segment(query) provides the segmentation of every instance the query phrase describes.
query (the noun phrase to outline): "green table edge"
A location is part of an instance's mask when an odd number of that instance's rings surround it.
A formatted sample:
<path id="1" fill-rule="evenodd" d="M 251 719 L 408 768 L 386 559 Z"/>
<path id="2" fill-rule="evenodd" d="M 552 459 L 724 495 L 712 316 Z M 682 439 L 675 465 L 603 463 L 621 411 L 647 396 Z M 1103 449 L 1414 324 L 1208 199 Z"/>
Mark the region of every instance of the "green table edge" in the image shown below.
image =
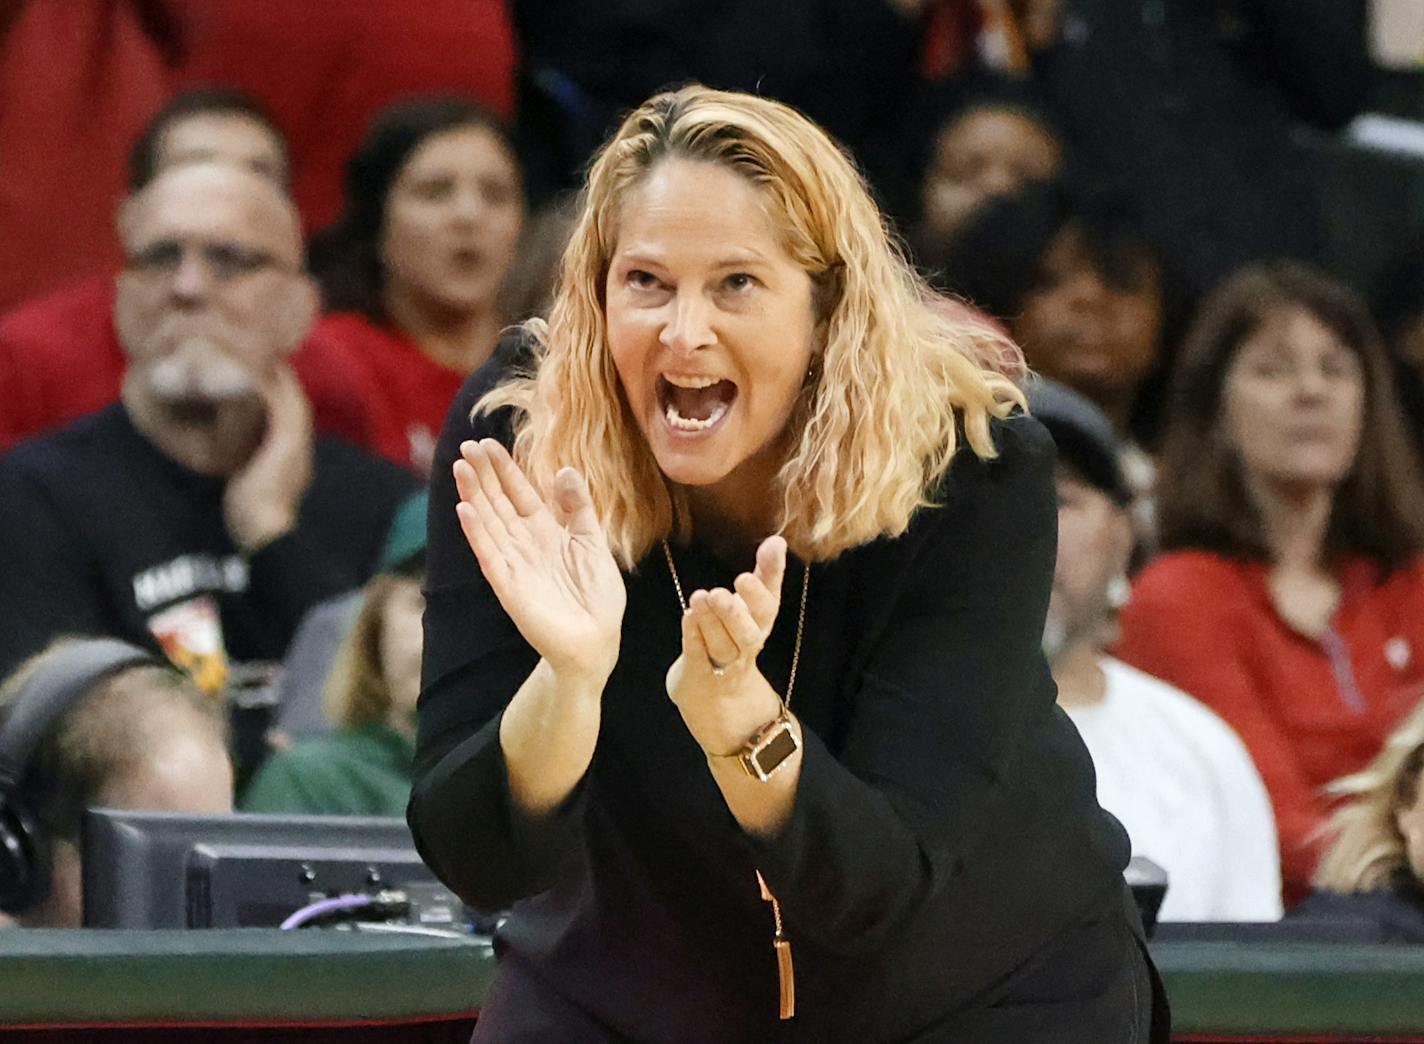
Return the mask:
<path id="1" fill-rule="evenodd" d="M 1424 947 L 1378 944 L 1318 943 L 1235 943 L 1214 941 L 1158 943 L 1150 947 L 1172 1006 L 1174 1032 L 1185 1033 L 1310 1035 L 1315 1034 L 1424 1034 Z"/>
<path id="2" fill-rule="evenodd" d="M 485 940 L 325 931 L 281 932 L 267 928 L 215 931 L 65 931 L 17 930 L 0 932 L 0 1025 L 169 1024 L 281 1024 L 410 1021 L 456 1017 L 479 1010 L 493 980 L 495 960 Z M 1312 1034 L 1424 1034 L 1424 947 L 1348 944 L 1213 942 L 1154 942 L 1151 950 L 1166 985 L 1178 1033 L 1304 1036 Z"/>
<path id="3" fill-rule="evenodd" d="M 215 931 L 12 930 L 0 932 L 0 1025 L 167 1023 L 327 1023 L 335 1021 L 407 1021 L 463 1015 L 479 1009 L 494 974 L 494 956 L 486 940 L 326 931 L 282 932 L 271 928 Z"/>

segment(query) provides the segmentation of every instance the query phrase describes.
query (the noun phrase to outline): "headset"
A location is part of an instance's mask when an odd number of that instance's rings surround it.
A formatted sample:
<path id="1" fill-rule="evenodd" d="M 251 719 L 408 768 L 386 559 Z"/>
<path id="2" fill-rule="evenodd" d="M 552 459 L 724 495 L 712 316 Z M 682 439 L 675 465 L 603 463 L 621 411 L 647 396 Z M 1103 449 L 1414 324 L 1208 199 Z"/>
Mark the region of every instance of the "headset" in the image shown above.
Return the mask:
<path id="1" fill-rule="evenodd" d="M 49 893 L 52 871 L 50 844 L 37 820 L 26 782 L 36 751 L 51 729 L 104 679 L 122 670 L 141 665 L 171 668 L 171 664 L 152 652 L 118 639 L 80 639 L 56 647 L 44 657 L 7 708 L 0 730 L 0 911 L 12 914 L 24 912 L 43 901 Z"/>

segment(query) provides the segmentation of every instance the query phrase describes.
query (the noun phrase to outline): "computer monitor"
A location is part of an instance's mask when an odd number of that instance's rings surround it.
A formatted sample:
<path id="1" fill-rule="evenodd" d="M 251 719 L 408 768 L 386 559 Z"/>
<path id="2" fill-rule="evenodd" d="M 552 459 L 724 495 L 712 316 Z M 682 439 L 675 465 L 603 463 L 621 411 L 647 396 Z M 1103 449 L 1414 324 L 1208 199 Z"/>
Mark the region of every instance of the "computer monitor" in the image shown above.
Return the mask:
<path id="1" fill-rule="evenodd" d="M 419 858 L 405 822 L 397 818 L 238 814 L 211 816 L 91 809 L 82 820 L 81 843 L 85 926 L 119 928 L 276 927 L 292 913 L 316 901 L 346 893 L 368 893 L 386 887 L 434 883 L 434 876 Z"/>

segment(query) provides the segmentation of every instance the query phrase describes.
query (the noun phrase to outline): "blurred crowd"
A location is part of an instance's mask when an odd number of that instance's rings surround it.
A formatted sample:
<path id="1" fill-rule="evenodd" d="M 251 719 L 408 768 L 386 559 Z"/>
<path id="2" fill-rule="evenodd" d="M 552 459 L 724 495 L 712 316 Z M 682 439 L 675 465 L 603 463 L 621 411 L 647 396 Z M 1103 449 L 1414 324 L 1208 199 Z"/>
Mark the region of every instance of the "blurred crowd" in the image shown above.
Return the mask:
<path id="1" fill-rule="evenodd" d="M 508 327 L 547 308 L 586 159 L 624 112 L 661 87 L 693 80 L 782 98 L 824 124 L 854 157 L 941 306 L 1008 332 L 1025 352 L 1029 405 L 1059 443 L 1060 550 L 1044 645 L 1060 697 L 1096 762 L 1100 801 L 1129 827 L 1134 850 L 1168 872 L 1163 921 L 1348 921 L 1392 940 L 1424 936 L 1424 246 L 1424 218 L 1387 191 L 1368 201 L 1341 192 L 1342 170 L 1374 169 L 1344 131 L 1363 112 L 1398 109 L 1420 74 L 1386 69 L 1378 37 L 1384 0 L 782 0 L 767 2 L 502 0 L 263 0 L 15 0 L 0 14 L 0 498 L 0 763 L 22 751 L 0 800 L 20 794 L 53 845 L 41 885 L 0 899 L 23 924 L 76 924 L 77 811 L 90 803 L 173 810 L 403 814 L 408 795 L 420 661 L 426 477 L 448 405 L 476 368 L 521 365 Z M 122 639 L 154 658 L 119 660 L 35 735 L 7 743 L 46 675 L 62 676 L 94 638 Z M 1393 158 L 1380 169 L 1424 185 L 1424 170 Z"/>

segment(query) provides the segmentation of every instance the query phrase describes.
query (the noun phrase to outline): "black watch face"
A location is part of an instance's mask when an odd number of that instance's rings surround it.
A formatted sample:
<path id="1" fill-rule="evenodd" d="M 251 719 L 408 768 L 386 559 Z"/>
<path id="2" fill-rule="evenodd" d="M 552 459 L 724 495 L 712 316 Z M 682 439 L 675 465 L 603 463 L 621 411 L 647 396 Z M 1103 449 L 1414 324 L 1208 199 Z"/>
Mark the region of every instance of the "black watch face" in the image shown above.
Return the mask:
<path id="1" fill-rule="evenodd" d="M 763 774 L 768 774 L 777 767 L 797 749 L 797 743 L 793 732 L 789 725 L 778 730 L 756 754 L 756 760 Z"/>

